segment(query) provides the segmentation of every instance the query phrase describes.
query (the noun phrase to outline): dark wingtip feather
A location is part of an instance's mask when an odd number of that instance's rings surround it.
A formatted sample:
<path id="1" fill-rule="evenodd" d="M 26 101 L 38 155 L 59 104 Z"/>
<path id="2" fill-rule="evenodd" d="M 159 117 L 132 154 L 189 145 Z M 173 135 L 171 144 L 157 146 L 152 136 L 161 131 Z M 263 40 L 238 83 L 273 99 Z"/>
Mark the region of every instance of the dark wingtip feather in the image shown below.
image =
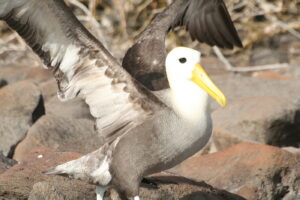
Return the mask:
<path id="1" fill-rule="evenodd" d="M 225 27 L 231 36 L 232 37 L 232 41 L 231 42 L 236 46 L 242 48 L 243 46 L 243 45 L 237 31 L 231 18 L 227 8 L 223 0 L 218 0 L 218 10 L 220 14 L 220 16 L 224 21 L 224 29 Z"/>
<path id="2" fill-rule="evenodd" d="M 232 49 L 236 46 L 242 49 L 243 45 L 238 34 L 223 0 L 189 0 L 185 6 L 180 9 L 177 16 L 174 21 L 170 26 L 170 30 L 171 30 L 178 26 L 185 26 L 189 32 L 192 39 L 193 40 L 197 39 L 200 42 L 204 42 L 212 46 L 215 45 L 219 47 L 224 48 Z M 219 29 L 223 31 L 213 32 L 211 31 L 216 31 Z M 212 16 L 215 19 L 211 19 Z M 211 23 L 213 21 L 216 23 Z"/>
<path id="3" fill-rule="evenodd" d="M 56 172 L 55 168 L 53 168 L 49 169 L 41 172 L 44 174 L 47 175 L 53 175 L 57 174 L 57 170 Z"/>
<path id="4" fill-rule="evenodd" d="M 215 42 L 216 46 L 223 48 L 228 47 L 230 44 L 225 40 L 224 40 L 222 35 L 220 34 L 219 33 L 214 24 L 214 23 L 213 19 L 211 15 L 207 15 L 206 18 L 206 24 L 213 24 L 213 26 L 211 26 L 208 30 L 209 33 L 213 38 Z"/>
<path id="5" fill-rule="evenodd" d="M 48 175 L 56 175 L 64 177 L 72 178 L 72 176 L 68 174 L 58 170 L 56 168 L 52 168 L 44 171 L 42 171 L 43 174 Z"/>
<path id="6" fill-rule="evenodd" d="M 65 175 L 65 174 L 64 170 L 58 169 L 58 166 L 54 167 L 53 167 L 44 171 L 42 171 L 43 174 L 48 175 Z"/>
<path id="7" fill-rule="evenodd" d="M 184 26 L 185 22 L 184 23 L 185 18 L 184 20 L 185 13 L 186 13 L 189 6 L 189 1 L 187 1 L 187 3 L 182 7 L 181 7 L 179 11 L 175 11 L 177 12 L 178 12 L 178 13 L 175 18 L 173 22 L 171 23 L 169 27 L 168 32 L 175 29 L 175 28 L 180 26 Z"/>

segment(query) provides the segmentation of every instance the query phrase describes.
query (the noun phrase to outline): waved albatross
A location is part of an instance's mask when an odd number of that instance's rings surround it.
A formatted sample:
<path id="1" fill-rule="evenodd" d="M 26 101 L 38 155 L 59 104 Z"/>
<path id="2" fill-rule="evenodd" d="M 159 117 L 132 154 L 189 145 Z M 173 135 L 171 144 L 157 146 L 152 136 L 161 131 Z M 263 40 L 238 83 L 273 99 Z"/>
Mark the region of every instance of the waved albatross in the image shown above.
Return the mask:
<path id="1" fill-rule="evenodd" d="M 177 47 L 168 54 L 166 60 L 166 71 L 168 80 L 170 85 L 170 89 L 164 91 L 157 96 L 153 93 L 140 92 L 146 95 L 149 98 L 142 101 L 149 104 L 146 117 L 142 111 L 136 115 L 139 120 L 139 124 L 133 127 L 112 141 L 105 144 L 97 150 L 80 158 L 60 165 L 46 171 L 46 174 L 59 174 L 86 181 L 97 185 L 97 199 L 102 200 L 107 187 L 114 187 L 122 196 L 129 197 L 134 197 L 135 200 L 139 200 L 139 186 L 143 177 L 151 174 L 160 172 L 173 167 L 197 152 L 208 142 L 212 132 L 212 123 L 209 106 L 209 95 L 213 97 L 222 106 L 226 106 L 226 99 L 223 93 L 213 83 L 200 65 L 200 52 L 184 47 Z M 108 113 L 106 117 L 111 117 L 115 113 Z M 119 120 L 125 116 L 119 115 Z M 112 94 L 106 93 L 105 96 L 109 96 Z M 114 133 L 115 129 L 110 132 Z"/>
<path id="2" fill-rule="evenodd" d="M 203 42 L 211 46 L 215 45 L 222 48 L 227 48 L 231 49 L 235 46 L 242 47 L 242 43 L 235 28 L 225 4 L 222 0 L 176 0 L 164 10 L 158 14 L 136 40 L 136 42 L 126 53 L 123 59 L 122 65 L 131 75 L 149 89 L 154 90 L 159 90 L 168 86 L 165 76 L 165 60 L 166 56 L 165 43 L 165 38 L 168 32 L 179 26 L 184 27 L 190 34 L 192 40 L 198 40 L 199 42 Z M 157 80 L 160 84 L 152 84 L 152 80 Z"/>
<path id="3" fill-rule="evenodd" d="M 102 199 L 106 186 L 112 186 L 127 197 L 134 197 L 138 200 L 139 185 L 143 176 L 167 169 L 179 163 L 195 153 L 205 145 L 210 137 L 212 128 L 208 103 L 208 94 L 215 98 L 223 107 L 227 103 L 223 94 L 211 81 L 200 65 L 200 52 L 185 48 L 177 48 L 170 52 L 166 60 L 166 69 L 171 89 L 167 90 L 159 95 L 154 94 L 133 79 L 100 43 L 79 22 L 62 0 L 0 0 L 0 18 L 4 20 L 23 37 L 28 44 L 40 57 L 53 72 L 58 84 L 59 96 L 63 101 L 79 96 L 84 99 L 89 106 L 92 115 L 96 121 L 96 128 L 105 139 L 106 143 L 96 151 L 77 159 L 58 166 L 48 171 L 47 174 L 67 174 L 73 177 L 97 184 L 98 199 Z"/>

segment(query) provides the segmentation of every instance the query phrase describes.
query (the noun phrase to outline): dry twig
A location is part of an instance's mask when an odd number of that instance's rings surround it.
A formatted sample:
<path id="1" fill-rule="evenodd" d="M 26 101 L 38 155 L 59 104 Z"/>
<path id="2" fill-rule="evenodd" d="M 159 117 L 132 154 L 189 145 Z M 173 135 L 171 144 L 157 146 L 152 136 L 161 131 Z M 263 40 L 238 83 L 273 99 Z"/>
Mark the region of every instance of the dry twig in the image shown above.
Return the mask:
<path id="1" fill-rule="evenodd" d="M 231 63 L 225 57 L 221 51 L 218 47 L 214 46 L 213 49 L 215 53 L 220 60 L 220 61 L 224 63 L 226 70 L 233 72 L 252 72 L 257 71 L 270 70 L 286 68 L 290 66 L 288 63 L 273 64 L 267 65 L 254 66 L 244 67 L 233 67 Z"/>

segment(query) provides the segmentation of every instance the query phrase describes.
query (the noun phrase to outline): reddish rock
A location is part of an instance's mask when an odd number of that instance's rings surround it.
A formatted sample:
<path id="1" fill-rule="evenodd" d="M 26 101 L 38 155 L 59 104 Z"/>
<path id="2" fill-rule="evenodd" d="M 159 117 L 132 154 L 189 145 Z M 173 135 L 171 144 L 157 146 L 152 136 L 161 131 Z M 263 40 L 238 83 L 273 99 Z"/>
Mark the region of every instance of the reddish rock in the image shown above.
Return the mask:
<path id="1" fill-rule="evenodd" d="M 271 71 L 260 71 L 262 72 L 257 72 L 253 73 L 252 77 L 253 76 L 254 77 L 266 79 L 281 80 L 296 80 L 296 78 L 288 76 L 283 75 L 277 72 Z"/>
<path id="2" fill-rule="evenodd" d="M 57 165 L 79 157 L 81 154 L 73 153 L 60 153 L 52 149 L 42 148 L 37 148 L 27 153 L 27 159 L 16 165 L 0 175 L 0 197 L 7 199 L 16 199 L 21 200 L 25 199 L 34 200 L 47 200 L 51 199 L 56 200 L 60 199 L 69 200 L 95 199 L 95 186 L 80 181 L 69 179 L 64 177 L 47 175 L 42 174 L 41 172 Z M 140 189 L 140 193 L 141 199 L 162 200 L 186 199 L 187 200 L 194 199 L 217 200 L 244 200 L 241 196 L 235 195 L 223 190 L 216 189 L 211 186 L 201 182 L 192 181 L 182 177 L 166 176 L 159 176 L 158 175 L 148 178 L 150 182 L 154 183 L 158 186 L 155 187 L 147 185 L 143 185 Z M 109 190 L 104 200 L 120 200 L 120 199 L 114 190 Z"/>
<path id="3" fill-rule="evenodd" d="M 237 195 L 232 194 L 223 190 L 219 190 L 212 187 L 202 182 L 191 181 L 191 180 L 182 177 L 166 176 L 156 176 L 148 178 L 151 182 L 156 184 L 156 186 L 143 184 L 140 188 L 140 193 L 139 195 L 141 199 L 150 200 L 189 200 L 193 199 L 210 200 L 246 200 L 241 197 Z M 74 184 L 70 181 L 63 181 L 64 179 L 53 178 L 49 180 L 37 183 L 33 186 L 33 190 L 31 191 L 28 200 L 42 200 L 55 199 L 74 200 L 91 199 L 95 199 L 95 195 L 94 191 L 91 191 L 87 194 L 82 192 L 80 189 L 74 190 Z M 121 199 L 114 189 L 109 189 L 105 195 L 104 200 L 121 200 Z M 69 191 L 73 189 L 73 191 Z"/>
<path id="4" fill-rule="evenodd" d="M 3 197 L 5 199 L 27 199 L 32 188 L 35 183 L 42 182 L 47 180 L 53 178 L 53 176 L 48 176 L 41 173 L 47 169 L 68 161 L 80 157 L 80 154 L 76 153 L 60 153 L 55 151 L 51 149 L 43 148 L 38 148 L 34 149 L 27 154 L 27 159 L 14 166 L 0 175 L 0 197 Z M 81 183 L 77 184 L 77 190 L 78 189 L 83 190 L 87 189 L 90 190 L 92 186 L 86 185 L 84 189 Z M 76 187 L 72 187 L 75 191 Z M 76 182 L 81 182 L 77 181 L 73 180 Z M 72 190 L 72 188 L 69 189 Z"/>
<path id="5" fill-rule="evenodd" d="M 215 187 L 227 190 L 240 195 L 250 200 L 262 200 L 285 199 L 292 197 L 295 199 L 300 199 L 300 178 L 300 161 L 299 157 L 279 148 L 265 145 L 248 143 L 241 143 L 226 150 L 215 153 L 202 156 L 195 156 L 183 162 L 183 163 L 171 170 L 174 173 L 200 181 L 204 181 Z"/>

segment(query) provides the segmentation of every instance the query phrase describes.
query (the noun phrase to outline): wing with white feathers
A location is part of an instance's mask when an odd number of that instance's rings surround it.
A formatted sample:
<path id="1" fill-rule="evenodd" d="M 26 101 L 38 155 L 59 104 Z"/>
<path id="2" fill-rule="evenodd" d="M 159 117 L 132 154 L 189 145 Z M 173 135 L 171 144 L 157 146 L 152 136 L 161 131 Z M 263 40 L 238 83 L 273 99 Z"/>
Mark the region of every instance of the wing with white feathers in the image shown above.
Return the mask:
<path id="1" fill-rule="evenodd" d="M 64 4 L 63 0 L 0 0 L 0 18 L 5 20 L 9 25 L 11 27 L 19 33 L 29 45 L 43 60 L 47 66 L 55 67 L 61 63 L 67 64 L 71 62 L 76 62 L 76 60 L 70 61 L 67 56 L 63 56 L 67 54 L 70 56 L 77 53 L 79 47 L 101 47 L 102 45 L 95 39 L 91 35 L 74 16 L 69 8 Z"/>
<path id="2" fill-rule="evenodd" d="M 53 70 L 59 89 L 59 95 L 61 99 L 66 100 L 79 96 L 83 97 L 90 108 L 91 113 L 96 119 L 96 126 L 103 136 L 106 141 L 111 141 L 141 123 L 152 114 L 153 110 L 164 106 L 153 94 L 135 82 L 132 78 L 119 64 L 103 46 L 100 42 L 95 39 L 83 26 L 76 18 L 62 0 L 0 0 L 0 19 L 5 20 L 11 28 L 15 29 L 24 39 L 31 48 L 37 53 L 47 66 L 48 68 Z"/>

